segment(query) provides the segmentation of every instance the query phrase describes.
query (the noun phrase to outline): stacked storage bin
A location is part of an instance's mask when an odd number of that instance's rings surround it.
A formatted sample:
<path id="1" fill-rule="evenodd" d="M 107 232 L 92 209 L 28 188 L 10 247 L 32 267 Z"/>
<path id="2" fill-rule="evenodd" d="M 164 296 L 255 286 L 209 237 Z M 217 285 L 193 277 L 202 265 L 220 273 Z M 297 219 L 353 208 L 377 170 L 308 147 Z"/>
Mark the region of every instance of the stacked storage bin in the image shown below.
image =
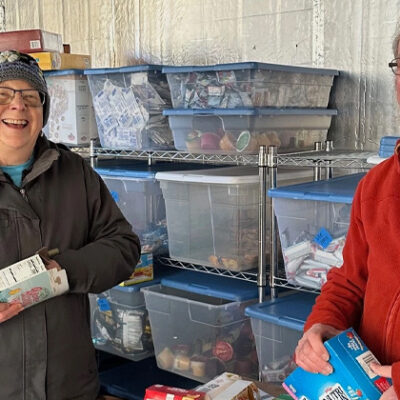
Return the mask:
<path id="1" fill-rule="evenodd" d="M 126 358 L 134 361 L 138 361 L 153 355 L 153 346 L 149 321 L 143 295 L 140 291 L 142 287 L 153 285 L 160 281 L 160 277 L 153 280 L 125 287 L 121 286 L 117 286 L 105 292 L 96 295 L 90 294 L 92 340 L 97 349 Z"/>
<path id="2" fill-rule="evenodd" d="M 258 169 L 253 167 L 228 167 L 197 171 L 157 172 L 156 177 L 160 182 L 166 205 L 167 226 L 169 241 L 169 249 L 171 257 L 180 261 L 209 266 L 234 271 L 245 271 L 256 267 L 258 260 L 258 214 L 259 184 Z M 293 171 L 286 170 L 278 175 L 278 184 L 292 183 L 297 179 L 312 180 L 312 169 Z"/>
<path id="3" fill-rule="evenodd" d="M 258 293 L 256 284 L 224 277 L 189 271 L 181 272 L 162 279 L 161 284 L 142 288 L 150 320 L 156 357 L 158 367 L 201 382 L 206 382 L 225 371 L 233 372 L 256 379 L 258 372 L 258 365 L 254 339 L 251 332 L 250 319 L 244 315 L 244 308 L 256 302 Z"/>
<path id="4" fill-rule="evenodd" d="M 310 312 L 315 301 L 316 296 L 309 293 L 295 293 L 276 299 L 262 303 L 252 305 L 246 308 L 245 314 L 251 317 L 251 323 L 252 329 L 255 339 L 257 354 L 260 366 L 261 375 L 264 382 L 282 382 L 296 366 L 293 358 L 295 349 L 299 340 L 302 336 L 304 324 Z"/>
<path id="5" fill-rule="evenodd" d="M 292 284 L 318 290 L 325 283 L 327 272 L 334 267 L 340 267 L 343 262 L 342 252 L 350 221 L 351 206 L 356 188 L 365 173 L 360 173 L 338 177 L 328 180 L 318 181 L 270 189 L 267 194 L 272 198 L 277 221 L 287 280 Z"/>
<path id="6" fill-rule="evenodd" d="M 166 119 L 162 114 L 163 109 L 170 106 L 170 96 L 165 76 L 161 72 L 161 66 L 155 65 L 139 65 L 119 68 L 93 69 L 85 70 L 93 100 L 95 114 L 101 145 L 111 149 L 146 150 L 173 149 L 173 138 Z"/>
<path id="7" fill-rule="evenodd" d="M 83 70 L 71 69 L 45 72 L 44 74 L 48 87 L 49 94 L 51 98 L 49 119 L 47 125 L 42 129 L 49 139 L 55 142 L 59 142 L 70 145 L 88 145 L 91 139 L 97 137 L 97 129 L 94 114 L 91 95 L 86 77 Z"/>
<path id="8" fill-rule="evenodd" d="M 400 138 L 399 136 L 385 136 L 381 138 L 380 143 L 379 153 L 379 157 L 383 158 L 387 158 L 393 155 L 394 153 L 395 147 L 397 142 Z"/>
<path id="9" fill-rule="evenodd" d="M 169 163 L 162 163 L 149 166 L 145 163 L 132 161 L 124 162 L 124 160 L 112 160 L 112 161 L 100 163 L 96 170 L 104 181 L 112 196 L 127 220 L 132 225 L 134 232 L 138 234 L 142 247 L 143 253 L 152 253 L 162 245 L 166 244 L 167 235 L 165 223 L 165 204 L 159 183 L 155 178 L 156 172 L 162 170 L 174 169 L 173 165 Z"/>
<path id="10" fill-rule="evenodd" d="M 166 250 L 167 242 L 166 214 L 164 197 L 159 183 L 156 179 L 156 174 L 162 171 L 170 171 L 164 173 L 175 173 L 175 171 L 190 170 L 199 170 L 204 169 L 204 165 L 191 163 L 181 164 L 165 162 L 159 162 L 150 166 L 146 162 L 130 160 L 102 160 L 96 168 L 97 173 L 101 176 L 115 201 L 125 217 L 132 226 L 135 233 L 137 233 L 140 239 L 143 253 L 150 253 L 156 251 L 162 246 L 161 251 Z"/>
<path id="11" fill-rule="evenodd" d="M 163 67 L 162 71 L 166 73 L 171 92 L 173 110 L 165 110 L 163 115 L 168 115 L 169 123 L 174 135 L 175 147 L 180 150 L 196 153 L 232 154 L 247 153 L 257 153 L 260 145 L 275 145 L 282 151 L 307 150 L 312 149 L 315 141 L 325 141 L 332 116 L 336 114 L 336 110 L 327 110 L 328 101 L 336 70 L 310 68 L 251 62 L 203 66 Z"/>

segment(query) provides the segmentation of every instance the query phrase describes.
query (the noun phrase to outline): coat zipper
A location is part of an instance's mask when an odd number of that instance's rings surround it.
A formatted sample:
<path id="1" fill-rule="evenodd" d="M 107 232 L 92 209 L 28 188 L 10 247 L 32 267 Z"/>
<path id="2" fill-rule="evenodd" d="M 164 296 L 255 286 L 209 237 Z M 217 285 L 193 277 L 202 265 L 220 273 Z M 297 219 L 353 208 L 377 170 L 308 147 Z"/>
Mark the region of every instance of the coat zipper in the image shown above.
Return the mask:
<path id="1" fill-rule="evenodd" d="M 29 200 L 26 194 L 26 190 L 24 188 L 20 188 L 22 189 L 19 189 L 19 191 L 23 198 L 28 204 L 29 202 Z"/>

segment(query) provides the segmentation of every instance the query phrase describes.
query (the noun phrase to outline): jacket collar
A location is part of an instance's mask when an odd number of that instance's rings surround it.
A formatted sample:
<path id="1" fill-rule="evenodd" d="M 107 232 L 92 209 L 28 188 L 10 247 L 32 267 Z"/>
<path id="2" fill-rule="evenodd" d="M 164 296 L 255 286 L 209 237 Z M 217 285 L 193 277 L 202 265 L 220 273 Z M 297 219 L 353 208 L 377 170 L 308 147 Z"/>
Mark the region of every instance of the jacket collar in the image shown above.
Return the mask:
<path id="1" fill-rule="evenodd" d="M 49 169 L 53 162 L 59 158 L 60 153 L 56 145 L 48 140 L 45 136 L 41 134 L 37 139 L 34 151 L 34 162 L 30 170 L 24 177 L 22 182 L 22 186 L 27 183 L 31 181 L 40 175 L 48 169 Z M 0 168 L 0 181 L 3 182 L 7 181 L 7 179 L 3 173 Z"/>

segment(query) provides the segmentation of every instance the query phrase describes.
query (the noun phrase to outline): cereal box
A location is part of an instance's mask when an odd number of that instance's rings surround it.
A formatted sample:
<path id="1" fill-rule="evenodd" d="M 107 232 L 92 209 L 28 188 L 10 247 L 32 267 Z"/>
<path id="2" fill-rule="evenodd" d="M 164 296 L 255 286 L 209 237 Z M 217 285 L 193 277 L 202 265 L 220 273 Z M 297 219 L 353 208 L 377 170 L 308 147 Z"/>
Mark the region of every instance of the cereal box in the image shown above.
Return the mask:
<path id="1" fill-rule="evenodd" d="M 333 372 L 329 375 L 316 374 L 307 372 L 299 367 L 288 376 L 283 384 L 288 393 L 296 400 L 378 400 L 381 396 L 383 392 L 389 388 L 391 383 L 388 379 L 378 376 L 371 370 L 369 366 L 371 362 L 379 362 L 354 330 L 350 328 L 325 342 L 325 346 L 330 354 L 330 362 L 333 368 Z"/>

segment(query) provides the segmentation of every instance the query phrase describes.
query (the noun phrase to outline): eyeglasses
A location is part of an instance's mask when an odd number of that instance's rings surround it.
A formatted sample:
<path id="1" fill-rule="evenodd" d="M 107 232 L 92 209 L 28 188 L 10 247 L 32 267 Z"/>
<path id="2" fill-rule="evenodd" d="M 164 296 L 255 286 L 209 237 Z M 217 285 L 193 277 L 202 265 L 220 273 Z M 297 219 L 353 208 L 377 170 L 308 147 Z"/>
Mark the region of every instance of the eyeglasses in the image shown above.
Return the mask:
<path id="1" fill-rule="evenodd" d="M 33 107 L 41 107 L 45 102 L 45 94 L 39 90 L 33 89 L 14 89 L 6 87 L 0 87 L 0 105 L 6 105 L 11 103 L 15 97 L 16 93 L 18 92 L 21 94 L 22 100 L 26 106 Z"/>
<path id="2" fill-rule="evenodd" d="M 394 74 L 396 75 L 400 75 L 400 57 L 396 57 L 398 58 L 394 58 L 388 65 L 391 69 Z"/>

